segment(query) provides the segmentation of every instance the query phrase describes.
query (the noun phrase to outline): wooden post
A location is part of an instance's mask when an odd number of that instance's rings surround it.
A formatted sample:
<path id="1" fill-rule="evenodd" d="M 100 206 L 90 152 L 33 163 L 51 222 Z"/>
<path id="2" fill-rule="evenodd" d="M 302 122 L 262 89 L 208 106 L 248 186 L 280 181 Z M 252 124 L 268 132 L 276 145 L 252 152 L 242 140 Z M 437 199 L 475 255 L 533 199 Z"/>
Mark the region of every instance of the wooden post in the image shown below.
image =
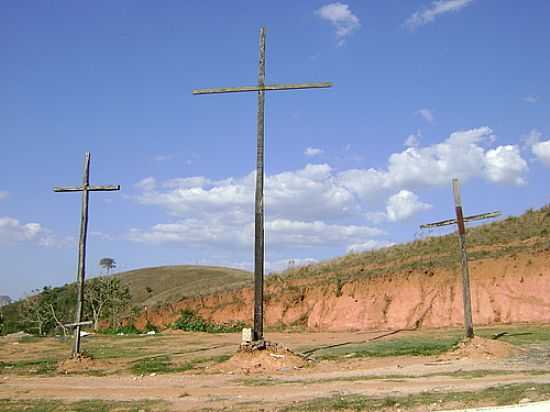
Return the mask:
<path id="1" fill-rule="evenodd" d="M 265 121 L 264 117 L 265 99 L 265 90 L 258 90 L 258 97 L 257 122 L 257 157 L 256 180 L 255 205 L 255 236 L 254 281 L 255 285 L 254 308 L 254 340 L 259 341 L 263 340 L 263 295 L 264 271 L 264 203 L 263 199 L 264 193 L 264 137 Z M 259 58 L 258 87 L 263 87 L 265 80 L 265 29 L 262 27 L 260 31 L 259 48 Z"/>
<path id="2" fill-rule="evenodd" d="M 89 185 L 89 170 L 91 154 L 88 151 L 85 155 L 82 188 L 83 186 L 82 195 L 81 218 L 79 245 L 78 249 L 79 251 L 77 275 L 77 302 L 75 318 L 75 322 L 76 326 L 74 330 L 74 335 L 73 356 L 78 356 L 80 353 L 80 344 L 81 338 L 80 336 L 84 297 L 85 266 L 86 260 L 86 247 L 88 220 L 89 193 L 88 189 Z"/>
<path id="3" fill-rule="evenodd" d="M 471 297 L 470 282 L 467 251 L 466 250 L 466 242 L 464 218 L 463 214 L 459 183 L 458 179 L 452 179 L 452 185 L 456 215 L 456 220 L 458 228 L 458 233 L 463 284 L 464 325 L 466 337 L 470 338 L 474 338 Z"/>
<path id="4" fill-rule="evenodd" d="M 86 258 L 86 248 L 88 221 L 89 191 L 116 191 L 120 190 L 120 185 L 91 186 L 89 181 L 91 154 L 86 151 L 84 160 L 83 181 L 81 186 L 53 187 L 54 192 L 82 192 L 81 219 L 78 253 L 77 284 L 77 302 L 75 314 L 75 320 L 74 341 L 72 351 L 73 358 L 80 356 L 80 347 L 81 339 L 80 334 L 81 330 L 81 326 L 88 323 L 82 321 L 84 298 L 85 270 Z"/>
<path id="5" fill-rule="evenodd" d="M 259 57 L 258 84 L 253 86 L 198 89 L 191 91 L 195 95 L 258 91 L 257 124 L 257 148 L 256 171 L 255 214 L 254 270 L 254 324 L 253 339 L 261 344 L 264 338 L 263 333 L 263 320 L 264 304 L 263 299 L 264 277 L 264 161 L 264 137 L 265 121 L 264 117 L 265 107 L 265 91 L 327 88 L 333 85 L 328 82 L 265 85 L 265 40 L 266 30 L 262 26 L 260 30 L 259 43 Z"/>

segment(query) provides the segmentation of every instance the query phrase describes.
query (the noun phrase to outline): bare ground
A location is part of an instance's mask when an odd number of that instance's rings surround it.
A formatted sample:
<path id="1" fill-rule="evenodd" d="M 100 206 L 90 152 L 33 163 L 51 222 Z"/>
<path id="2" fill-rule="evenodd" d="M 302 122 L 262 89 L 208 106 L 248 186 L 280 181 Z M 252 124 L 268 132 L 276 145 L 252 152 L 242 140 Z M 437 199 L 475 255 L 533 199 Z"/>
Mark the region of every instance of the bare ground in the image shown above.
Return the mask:
<path id="1" fill-rule="evenodd" d="M 179 362 L 199 355 L 206 358 L 234 354 L 240 340 L 237 334 L 212 335 L 187 333 L 168 336 L 146 337 L 122 341 L 127 351 L 129 342 L 136 351 L 127 356 L 117 355 L 111 347 L 111 356 L 100 361 L 83 363 L 80 371 L 72 365 L 66 376 L 60 369 L 46 376 L 26 376 L 9 369 L 0 372 L 0 399 L 57 399 L 65 401 L 92 400 L 122 401 L 137 400 L 160 400 L 168 402 L 170 411 L 183 411 L 203 409 L 259 410 L 259 404 L 266 411 L 290 406 L 297 402 L 338 395 L 397 396 L 428 392 L 475 391 L 497 385 L 517 383 L 550 384 L 550 343 L 546 342 L 513 347 L 502 342 L 478 340 L 475 347 L 463 347 L 437 356 L 351 357 L 342 356 L 335 360 L 319 360 L 305 364 L 286 363 L 284 358 L 270 357 L 270 370 L 242 367 L 234 359 L 218 363 L 207 363 L 186 372 L 136 375 L 125 369 L 129 362 L 140 358 L 162 355 L 167 351 Z M 297 352 L 316 347 L 349 342 L 361 342 L 380 335 L 380 332 L 358 333 L 273 333 L 268 335 L 269 339 L 283 344 Z M 46 354 L 62 359 L 68 346 L 51 339 L 44 339 L 34 342 L 9 342 L 4 339 L 0 344 L 0 361 L 5 362 L 26 359 L 35 359 Z M 114 342 L 117 337 L 91 337 L 83 347 Z M 411 337 L 418 337 L 419 332 L 405 332 L 384 339 Z M 87 376 L 85 368 L 106 372 L 108 376 Z"/>

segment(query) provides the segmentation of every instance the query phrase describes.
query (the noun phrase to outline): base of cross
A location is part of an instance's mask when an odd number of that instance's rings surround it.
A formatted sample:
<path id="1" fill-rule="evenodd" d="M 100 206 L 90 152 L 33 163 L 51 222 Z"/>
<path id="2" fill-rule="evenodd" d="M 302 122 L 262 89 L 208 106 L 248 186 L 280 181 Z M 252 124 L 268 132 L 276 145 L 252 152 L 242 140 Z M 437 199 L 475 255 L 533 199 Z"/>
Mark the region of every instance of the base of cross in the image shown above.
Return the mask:
<path id="1" fill-rule="evenodd" d="M 272 348 L 272 349 L 277 347 L 278 345 L 276 343 L 272 343 L 262 339 L 263 340 L 253 341 L 243 341 L 240 345 L 240 351 L 245 352 L 251 352 L 269 349 Z"/>

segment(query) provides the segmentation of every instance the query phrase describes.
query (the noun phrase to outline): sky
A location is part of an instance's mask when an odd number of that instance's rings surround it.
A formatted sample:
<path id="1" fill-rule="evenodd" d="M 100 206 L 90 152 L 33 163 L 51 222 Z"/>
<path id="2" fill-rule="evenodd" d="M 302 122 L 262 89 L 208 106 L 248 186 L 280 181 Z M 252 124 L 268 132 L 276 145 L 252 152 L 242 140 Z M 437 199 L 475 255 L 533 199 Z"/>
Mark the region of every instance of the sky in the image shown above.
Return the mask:
<path id="1" fill-rule="evenodd" d="M 500 210 L 507 216 L 549 204 L 548 179 L 550 168 L 550 55 L 548 51 L 550 4 L 547 0 L 418 0 L 292 1 L 97 1 L 92 2 L 7 0 L 1 3 L 0 21 L 0 294 L 18 298 L 46 285 L 59 285 L 75 280 L 81 194 L 52 192 L 52 186 L 81 184 L 84 152 L 91 151 L 91 184 L 121 184 L 121 192 L 91 192 L 87 266 L 88 276 L 100 274 L 99 259 L 112 256 L 120 270 L 175 264 L 212 264 L 252 269 L 257 97 L 254 93 L 192 96 L 192 88 L 251 86 L 257 82 L 259 28 L 267 28 L 266 83 L 334 82 L 331 89 L 266 92 L 266 272 L 286 269 L 290 259 L 298 265 L 412 240 L 430 234 L 418 230 L 420 224 L 453 217 L 451 178 L 460 178 L 465 215 Z"/>

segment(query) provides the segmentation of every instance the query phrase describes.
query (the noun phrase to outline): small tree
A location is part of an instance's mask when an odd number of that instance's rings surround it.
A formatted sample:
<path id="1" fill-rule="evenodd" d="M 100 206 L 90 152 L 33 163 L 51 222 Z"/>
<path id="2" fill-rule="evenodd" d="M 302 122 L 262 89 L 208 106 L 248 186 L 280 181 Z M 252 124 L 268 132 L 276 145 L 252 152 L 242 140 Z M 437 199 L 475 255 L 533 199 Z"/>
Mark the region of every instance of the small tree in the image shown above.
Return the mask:
<path id="1" fill-rule="evenodd" d="M 110 327 L 114 326 L 115 317 L 126 310 L 131 300 L 131 296 L 128 287 L 121 284 L 120 279 L 108 276 L 110 277 L 98 277 L 88 281 L 85 290 L 85 297 L 86 307 L 92 315 L 94 322 L 94 330 L 98 329 L 100 320 L 104 319 L 110 316 Z"/>
<path id="2" fill-rule="evenodd" d="M 101 259 L 100 258 L 99 265 L 102 267 L 106 270 L 108 276 L 109 275 L 110 275 L 112 269 L 115 268 L 116 268 L 116 263 L 114 259 L 109 257 L 105 257 Z"/>

